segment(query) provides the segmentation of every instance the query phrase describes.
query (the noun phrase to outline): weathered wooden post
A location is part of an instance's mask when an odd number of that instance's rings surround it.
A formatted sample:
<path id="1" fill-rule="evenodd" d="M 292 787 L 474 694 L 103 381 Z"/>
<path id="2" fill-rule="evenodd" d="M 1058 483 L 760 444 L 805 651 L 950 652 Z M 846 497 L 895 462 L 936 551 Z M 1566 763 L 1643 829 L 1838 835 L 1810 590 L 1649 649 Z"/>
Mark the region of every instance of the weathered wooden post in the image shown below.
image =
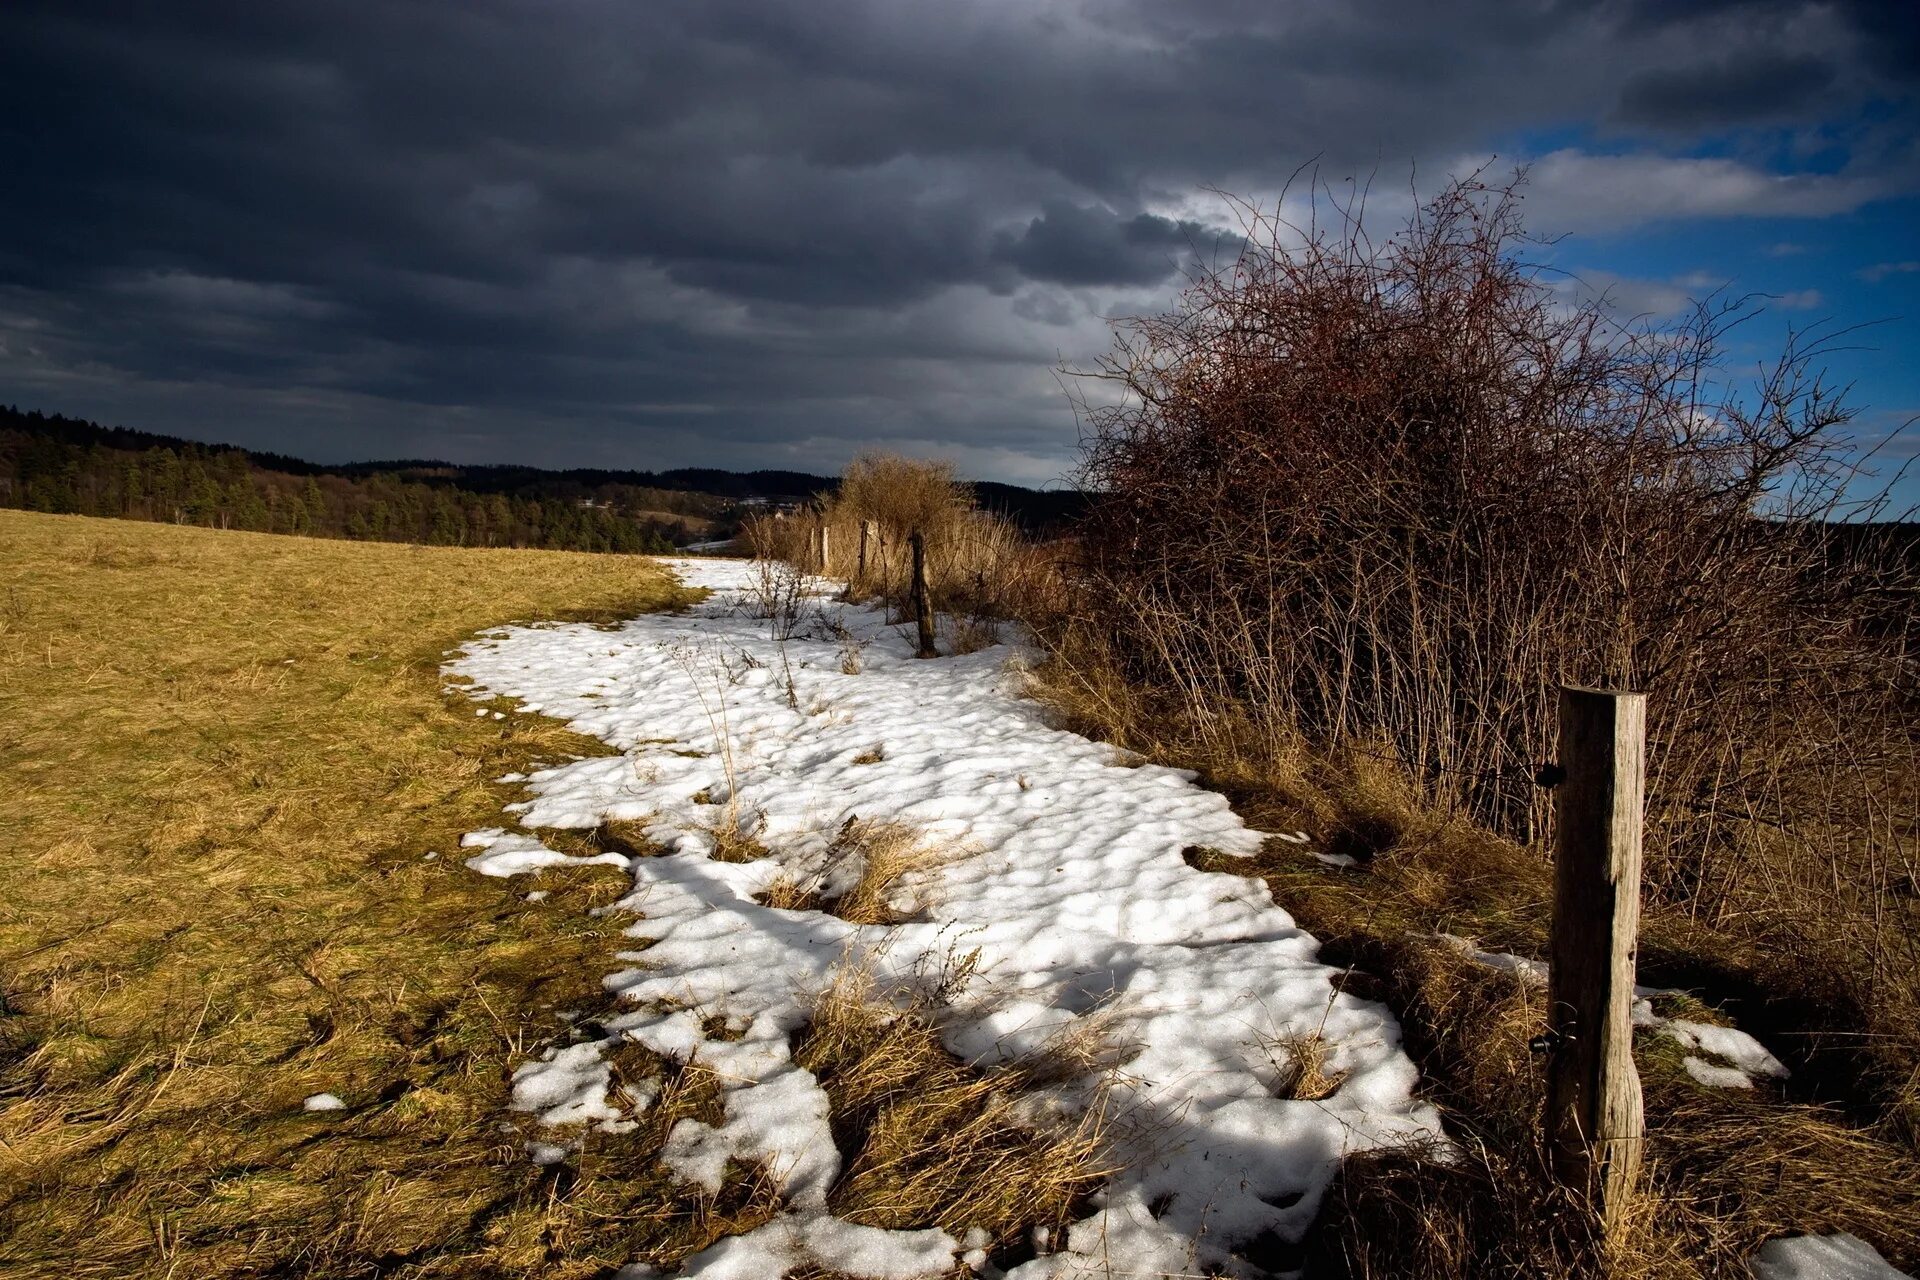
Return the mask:
<path id="1" fill-rule="evenodd" d="M 818 553 L 817 572 L 824 577 L 829 571 L 830 531 L 824 513 L 818 517 L 817 548 Z"/>
<path id="2" fill-rule="evenodd" d="M 917 528 L 910 533 L 912 563 L 911 599 L 918 631 L 918 645 L 915 657 L 932 658 L 939 656 L 935 645 L 934 617 L 925 575 L 925 541 L 921 532 Z"/>
<path id="3" fill-rule="evenodd" d="M 861 519 L 859 527 L 859 539 L 856 571 L 854 582 L 856 586 L 864 586 L 867 580 L 869 549 L 872 533 L 873 522 L 868 519 Z"/>
<path id="4" fill-rule="evenodd" d="M 1556 863 L 1550 946 L 1546 1138 L 1556 1180 L 1592 1205 L 1604 1238 L 1618 1231 L 1639 1169 L 1645 1130 L 1641 1088 L 1632 1060 L 1631 1007 L 1635 982 L 1635 951 L 1639 906 L 1644 775 L 1645 695 L 1565 686 L 1559 696 L 1559 779 L 1556 795 Z"/>

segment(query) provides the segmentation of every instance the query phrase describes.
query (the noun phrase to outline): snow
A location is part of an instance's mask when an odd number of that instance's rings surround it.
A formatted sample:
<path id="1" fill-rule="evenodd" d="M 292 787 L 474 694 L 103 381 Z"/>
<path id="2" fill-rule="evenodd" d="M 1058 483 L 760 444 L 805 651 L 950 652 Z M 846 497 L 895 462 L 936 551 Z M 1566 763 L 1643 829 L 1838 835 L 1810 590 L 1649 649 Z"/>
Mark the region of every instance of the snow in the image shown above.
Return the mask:
<path id="1" fill-rule="evenodd" d="M 1869 1244 L 1850 1234 L 1839 1233 L 1824 1237 L 1806 1236 L 1776 1239 L 1763 1246 L 1749 1263 L 1753 1280 L 1911 1280 L 1906 1274 L 1895 1269 Z"/>
<path id="2" fill-rule="evenodd" d="M 305 1098 L 303 1102 L 303 1110 L 311 1112 L 325 1112 L 346 1110 L 347 1106 L 343 1100 L 331 1093 L 318 1093 Z"/>
<path id="3" fill-rule="evenodd" d="M 1636 986 L 1630 1014 L 1633 1026 L 1649 1029 L 1690 1049 L 1697 1049 L 1722 1060 L 1718 1064 L 1690 1054 L 1683 1058 L 1682 1066 L 1697 1083 L 1718 1088 L 1753 1088 L 1755 1077 L 1786 1078 L 1790 1071 L 1753 1036 L 1736 1028 L 1660 1015 L 1652 1004 L 1656 996 L 1681 994 L 1671 989 Z M 1491 953 L 1476 948 L 1471 941 L 1451 934 L 1439 934 L 1437 940 L 1484 965 L 1510 973 L 1531 986 L 1545 987 L 1549 980 L 1549 967 L 1540 961 L 1505 953 Z"/>
<path id="4" fill-rule="evenodd" d="M 626 866 L 630 860 L 626 856 L 615 853 L 605 853 L 592 857 L 574 857 L 549 849 L 536 838 L 498 828 L 490 828 L 470 833 L 462 837 L 462 848 L 483 848 L 486 852 L 467 859 L 465 865 L 482 874 L 495 877 L 505 877 L 558 865 L 591 865 L 602 864 Z"/>
<path id="5" fill-rule="evenodd" d="M 1650 1002 L 1643 998 L 1635 1002 L 1635 1025 L 1653 1026 L 1663 1035 L 1676 1041 L 1686 1048 L 1698 1048 L 1730 1065 L 1715 1072 L 1734 1071 L 1743 1077 L 1742 1087 L 1751 1087 L 1753 1077 L 1785 1078 L 1789 1073 L 1785 1065 L 1749 1034 L 1730 1027 L 1678 1019 L 1662 1019 L 1653 1013 Z M 1690 1055 L 1683 1063 L 1696 1080 L 1703 1080 L 1702 1072 L 1691 1064 L 1704 1062 Z M 1641 988 L 1637 994 L 1652 994 Z"/>
<path id="6" fill-rule="evenodd" d="M 534 770 L 514 811 L 525 830 L 472 832 L 468 865 L 490 876 L 603 860 L 632 870 L 630 966 L 606 979 L 628 1010 L 603 1022 L 611 1032 L 680 1062 L 697 1059 L 723 1082 L 725 1118 L 717 1127 L 684 1119 L 670 1132 L 663 1159 L 686 1182 L 717 1187 L 727 1159 L 760 1161 L 781 1186 L 789 1209 L 760 1229 L 719 1243 L 686 1264 L 688 1276 L 770 1276 L 810 1264 L 857 1276 L 933 1276 L 979 1256 L 978 1237 L 858 1227 L 833 1218 L 825 1199 L 841 1169 L 823 1089 L 789 1054 L 817 994 L 850 964 L 886 988 L 942 992 L 948 1047 L 972 1061 L 1007 1062 L 1094 1027 L 1112 1048 L 1112 1070 L 1049 1088 L 1034 1106 L 1067 1118 L 1105 1098 L 1118 1172 L 1090 1213 L 1009 1275 L 1018 1280 L 1125 1273 L 1257 1273 L 1235 1254 L 1258 1239 L 1300 1240 L 1343 1153 L 1386 1143 L 1444 1142 L 1435 1110 L 1412 1097 L 1417 1078 L 1389 1011 L 1336 989 L 1340 976 L 1256 878 L 1195 871 L 1182 856 L 1191 845 L 1251 856 L 1263 840 L 1189 773 L 1117 758 L 1111 748 L 1051 727 L 1020 691 L 1020 654 L 1006 646 L 924 662 L 878 612 L 810 597 L 808 620 L 784 643 L 747 605 L 750 564 L 678 560 L 675 571 L 715 594 L 687 614 L 641 616 L 613 630 L 577 625 L 505 628 L 475 639 L 446 671 L 471 679 L 474 697 L 510 697 L 622 752 Z M 779 875 L 835 883 L 832 838 L 850 817 L 912 824 L 953 855 L 901 887 L 908 924 L 856 926 L 827 913 L 766 908 L 754 897 Z M 549 1124 L 610 1124 L 651 1097 L 608 1099 L 603 1041 L 562 1047 L 515 1073 L 513 1103 Z M 540 844 L 539 828 L 588 828 L 612 819 L 640 821 L 662 857 L 571 859 Z M 1319 1035 L 1340 1087 L 1317 1102 L 1276 1097 L 1271 1087 L 1288 1038 Z M 711 860 L 717 830 L 731 823 L 756 836 L 771 856 L 743 864 Z M 831 615 L 862 649 L 857 675 L 842 672 L 843 643 L 814 613 Z M 706 1020 L 717 1013 L 737 1038 L 710 1037 Z"/>
<path id="7" fill-rule="evenodd" d="M 1682 1061 L 1682 1067 L 1694 1081 L 1709 1087 L 1751 1089 L 1754 1081 L 1748 1074 L 1737 1067 L 1713 1064 L 1693 1055 L 1686 1055 Z"/>
<path id="8" fill-rule="evenodd" d="M 560 1049 L 542 1060 L 524 1064 L 515 1071 L 511 1092 L 511 1105 L 514 1110 L 539 1113 L 542 1123 L 559 1125 L 623 1119 L 623 1113 L 608 1102 L 606 1095 L 611 1072 L 598 1043 L 588 1042 Z"/>

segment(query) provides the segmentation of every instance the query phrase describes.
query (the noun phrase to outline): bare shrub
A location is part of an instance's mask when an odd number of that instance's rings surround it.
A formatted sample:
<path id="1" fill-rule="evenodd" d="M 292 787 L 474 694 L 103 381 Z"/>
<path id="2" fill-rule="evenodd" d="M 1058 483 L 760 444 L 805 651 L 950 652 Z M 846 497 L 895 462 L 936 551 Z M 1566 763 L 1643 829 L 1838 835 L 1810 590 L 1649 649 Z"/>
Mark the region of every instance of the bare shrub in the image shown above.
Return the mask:
<path id="1" fill-rule="evenodd" d="M 1920 913 L 1897 889 L 1915 870 L 1915 566 L 1874 531 L 1836 524 L 1860 475 L 1843 430 L 1852 414 L 1817 367 L 1827 345 L 1803 332 L 1752 387 L 1735 387 L 1721 372 L 1728 331 L 1756 313 L 1745 301 L 1708 301 L 1674 327 L 1614 324 L 1604 302 L 1570 303 L 1524 261 L 1516 192 L 1470 180 L 1453 183 L 1385 244 L 1372 243 L 1354 217 L 1300 229 L 1249 209 L 1249 248 L 1231 268 L 1195 277 L 1174 313 L 1120 323 L 1114 350 L 1092 374 L 1126 393 L 1116 403 L 1083 407 L 1089 430 L 1083 485 L 1095 496 L 1069 605 L 1047 630 L 1082 706 L 1119 738 L 1168 744 L 1249 773 L 1296 771 L 1303 754 L 1377 751 L 1426 805 L 1528 843 L 1544 838 L 1549 802 L 1531 776 L 1553 749 L 1557 684 L 1643 688 L 1650 696 L 1648 882 L 1650 909 L 1676 912 L 1800 968 L 1824 952 L 1891 1079 L 1905 1078 L 1920 1048 Z"/>
<path id="2" fill-rule="evenodd" d="M 918 460 L 885 453 L 868 453 L 856 459 L 844 469 L 833 505 L 837 517 L 872 520 L 894 548 L 902 547 L 908 533 L 917 528 L 933 543 L 945 539 L 975 506 L 971 489 L 956 480 L 952 463 L 938 460 Z M 840 554 L 857 553 L 858 528 L 856 524 L 852 544 L 835 550 Z"/>
<path id="3" fill-rule="evenodd" d="M 977 508 L 971 487 L 955 479 L 951 463 L 911 459 L 889 454 L 867 454 L 857 459 L 844 470 L 837 492 L 820 500 L 816 510 L 755 524 L 753 543 L 757 555 L 781 559 L 847 582 L 849 598 L 883 601 L 901 618 L 907 614 L 911 574 L 910 535 L 918 529 L 926 540 L 928 586 L 938 609 L 954 614 L 968 626 L 974 647 L 997 642 L 997 621 L 1026 613 L 1026 601 L 1053 566 L 1051 559 L 1036 554 L 1009 519 Z M 829 535 L 826 564 L 816 564 L 815 531 L 823 525 Z"/>
<path id="4" fill-rule="evenodd" d="M 753 553 L 752 572 L 747 591 L 756 615 L 770 620 L 770 638 L 780 642 L 791 638 L 800 625 L 806 592 L 804 526 L 796 520 L 756 517 L 744 524 L 742 533 Z"/>

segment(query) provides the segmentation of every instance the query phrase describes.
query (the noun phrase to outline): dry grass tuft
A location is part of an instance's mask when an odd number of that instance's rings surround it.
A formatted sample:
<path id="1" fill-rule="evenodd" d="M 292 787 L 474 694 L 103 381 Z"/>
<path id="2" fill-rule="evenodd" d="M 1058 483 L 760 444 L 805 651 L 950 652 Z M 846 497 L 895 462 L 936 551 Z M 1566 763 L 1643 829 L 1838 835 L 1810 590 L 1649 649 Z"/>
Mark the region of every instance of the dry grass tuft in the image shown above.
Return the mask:
<path id="1" fill-rule="evenodd" d="M 769 883 L 756 897 L 763 905 L 778 909 L 799 911 L 820 909 L 822 902 L 817 887 L 804 884 L 791 875 L 782 874 Z"/>
<path id="2" fill-rule="evenodd" d="M 903 904 L 904 890 L 910 886 L 910 879 L 935 867 L 949 855 L 927 841 L 923 833 L 904 823 L 849 818 L 835 838 L 829 852 L 830 862 L 859 861 L 859 877 L 853 887 L 833 900 L 829 908 L 842 918 L 856 924 L 898 924 L 911 917 L 919 907 Z"/>
<path id="3" fill-rule="evenodd" d="M 730 806 L 721 819 L 706 829 L 714 845 L 710 856 L 717 861 L 733 863 L 745 863 L 759 860 L 768 856 L 770 852 L 758 837 L 758 824 L 743 822 L 737 810 Z"/>
<path id="4" fill-rule="evenodd" d="M 856 970 L 845 975 L 820 997 L 811 1023 L 796 1045 L 796 1061 L 819 1077 L 832 1102 L 832 1124 L 847 1165 L 829 1200 L 834 1213 L 857 1223 L 895 1229 L 940 1226 L 958 1235 L 976 1226 L 992 1234 L 994 1259 L 1002 1267 L 1018 1260 L 1039 1226 L 1055 1233 L 1086 1210 L 1085 1200 L 1109 1173 L 1101 1133 L 1105 1118 L 1098 1106 L 1073 1120 L 1042 1120 L 1021 1098 L 1027 1083 L 1017 1072 L 972 1069 L 945 1050 L 929 1003 L 898 1009 L 875 991 L 868 976 Z"/>
<path id="5" fill-rule="evenodd" d="M 1274 1072 L 1270 1087 L 1276 1097 L 1292 1100 L 1318 1101 L 1331 1096 L 1346 1079 L 1346 1072 L 1329 1072 L 1326 1068 L 1330 1050 L 1322 1035 L 1317 1032 L 1262 1039 L 1261 1048 L 1268 1058 Z"/>
<path id="6" fill-rule="evenodd" d="M 542 842 L 554 850 L 574 856 L 589 857 L 609 852 L 631 857 L 657 857 L 662 850 L 646 835 L 646 823 L 632 820 L 609 820 L 589 829 L 542 828 L 537 833 Z"/>

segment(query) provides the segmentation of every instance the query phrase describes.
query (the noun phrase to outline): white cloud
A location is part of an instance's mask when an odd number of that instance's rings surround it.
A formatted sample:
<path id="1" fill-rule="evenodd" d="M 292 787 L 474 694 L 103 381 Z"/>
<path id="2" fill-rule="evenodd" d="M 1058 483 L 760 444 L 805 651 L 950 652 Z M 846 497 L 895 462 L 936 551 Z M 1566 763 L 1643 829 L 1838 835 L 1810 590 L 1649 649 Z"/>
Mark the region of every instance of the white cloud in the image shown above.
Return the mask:
<path id="1" fill-rule="evenodd" d="M 1556 291 L 1573 301 L 1583 302 L 1604 298 L 1615 316 L 1622 320 L 1638 317 L 1661 319 L 1677 315 L 1689 309 L 1694 300 L 1711 291 L 1690 284 L 1687 276 L 1672 281 L 1628 277 L 1601 270 L 1585 270 L 1556 282 Z"/>
<path id="2" fill-rule="evenodd" d="M 1920 272 L 1920 261 L 1879 262 L 1857 272 L 1860 278 L 1870 283 L 1878 283 L 1892 276 Z"/>
<path id="3" fill-rule="evenodd" d="M 1687 313 L 1696 302 L 1716 294 L 1739 296 L 1742 292 L 1738 281 L 1703 271 L 1694 271 L 1666 279 L 1652 279 L 1624 276 L 1601 270 L 1582 270 L 1555 283 L 1556 291 L 1572 302 L 1605 298 L 1613 314 L 1622 321 L 1634 318 L 1661 320 Z M 1826 304 L 1821 291 L 1809 288 L 1764 296 L 1768 306 L 1786 310 L 1814 310 Z"/>
<path id="4" fill-rule="evenodd" d="M 1539 233 L 1619 231 L 1667 219 L 1758 217 L 1824 217 L 1850 211 L 1885 192 L 1878 181 L 1842 174 L 1772 174 L 1734 160 L 1717 157 L 1673 157 L 1650 154 L 1600 155 L 1564 148 L 1533 160 L 1525 194 L 1529 228 Z"/>

